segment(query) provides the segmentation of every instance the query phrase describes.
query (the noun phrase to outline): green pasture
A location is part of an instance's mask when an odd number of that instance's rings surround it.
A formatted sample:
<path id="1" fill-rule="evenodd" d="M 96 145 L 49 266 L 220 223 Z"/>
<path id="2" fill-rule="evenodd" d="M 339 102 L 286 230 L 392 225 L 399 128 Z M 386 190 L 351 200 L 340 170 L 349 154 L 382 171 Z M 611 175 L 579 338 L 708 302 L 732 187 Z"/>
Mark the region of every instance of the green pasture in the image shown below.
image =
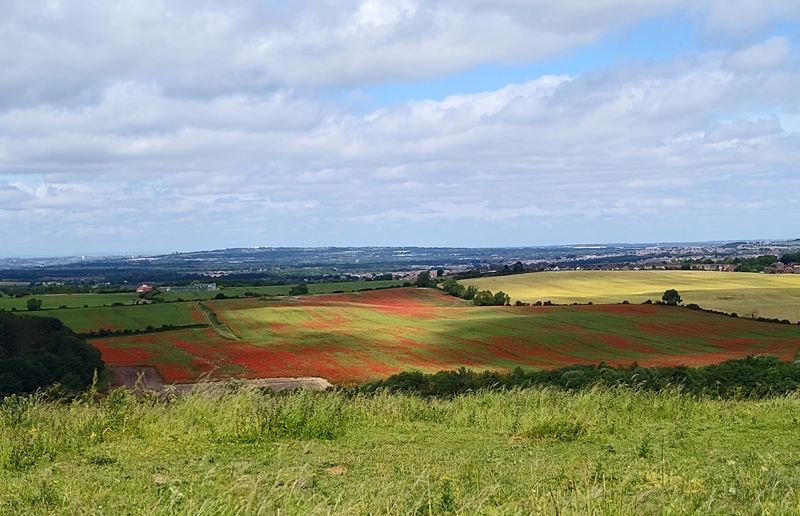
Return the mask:
<path id="1" fill-rule="evenodd" d="M 195 309 L 195 302 L 167 303 L 85 308 L 59 309 L 32 313 L 57 318 L 76 332 L 96 331 L 101 329 L 118 330 L 141 330 L 149 326 L 158 327 L 165 325 L 185 325 L 203 323 L 203 319 L 196 319 L 192 316 Z"/>
<path id="2" fill-rule="evenodd" d="M 796 514 L 800 509 L 800 449 L 797 445 L 799 401 L 796 395 L 760 401 L 697 399 L 674 393 L 649 394 L 622 389 L 597 389 L 576 393 L 542 389 L 471 394 L 449 399 L 427 399 L 402 395 L 351 396 L 343 393 L 268 395 L 250 390 L 199 393 L 175 399 L 137 398 L 119 391 L 106 398 L 65 403 L 30 400 L 5 403 L 0 411 L 0 514 L 625 514 Z"/>
<path id="3" fill-rule="evenodd" d="M 736 313 L 740 315 L 787 319 L 793 322 L 800 322 L 800 274 L 773 275 L 769 274 L 692 271 L 553 271 L 462 280 L 463 285 L 473 285 L 482 290 L 503 291 L 510 295 L 513 301 L 519 300 L 527 302 L 548 301 L 564 304 L 576 302 L 615 303 L 627 300 L 633 303 L 640 303 L 648 299 L 659 300 L 666 289 L 677 289 L 686 303 L 695 303 L 704 308 Z"/>
<path id="4" fill-rule="evenodd" d="M 13 298 L 3 295 L 0 299 L 0 309 L 9 310 L 15 308 L 19 311 L 27 311 L 26 303 L 29 299 L 34 298 L 42 300 L 42 310 L 55 309 L 64 306 L 71 308 L 88 306 L 89 307 L 96 307 L 109 306 L 114 303 L 133 304 L 139 299 L 138 295 L 134 293 L 114 293 L 110 294 L 100 293 L 78 293 L 74 294 L 58 294 L 36 295 L 19 298 Z"/>
<path id="5" fill-rule="evenodd" d="M 201 300 L 214 299 L 220 292 L 229 297 L 242 297 L 248 292 L 266 296 L 288 295 L 292 285 L 273 285 L 269 286 L 223 287 L 216 291 L 195 290 L 163 292 L 158 297 L 167 301 L 181 300 Z M 308 284 L 309 294 L 323 294 L 337 292 L 349 292 L 367 289 L 377 289 L 403 285 L 403 280 L 382 280 L 380 281 L 362 281 L 319 283 Z"/>

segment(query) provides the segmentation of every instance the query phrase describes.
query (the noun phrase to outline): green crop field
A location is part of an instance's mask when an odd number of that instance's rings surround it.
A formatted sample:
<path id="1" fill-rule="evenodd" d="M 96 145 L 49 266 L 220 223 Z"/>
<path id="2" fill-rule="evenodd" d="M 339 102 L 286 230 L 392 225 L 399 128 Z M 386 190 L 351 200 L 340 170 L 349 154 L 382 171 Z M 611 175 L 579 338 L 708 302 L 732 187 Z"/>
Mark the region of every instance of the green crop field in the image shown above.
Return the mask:
<path id="1" fill-rule="evenodd" d="M 82 308 L 48 310 L 41 312 L 34 312 L 33 314 L 57 318 L 76 332 L 96 331 L 101 329 L 114 330 L 142 330 L 149 326 L 158 327 L 165 325 L 183 325 L 196 324 L 205 322 L 202 314 L 198 312 L 196 302 L 168 303 Z M 23 315 L 31 313 L 26 311 Z"/>
<path id="2" fill-rule="evenodd" d="M 754 315 L 772 318 L 787 319 L 793 322 L 800 321 L 800 275 L 778 275 L 693 271 L 558 271 L 471 279 L 460 281 L 466 285 L 474 285 L 482 290 L 503 291 L 510 295 L 512 299 L 529 302 L 544 301 L 566 304 L 575 302 L 616 303 L 627 300 L 633 303 L 639 303 L 648 299 L 659 300 L 666 289 L 677 289 L 686 303 L 696 303 L 702 307 L 749 316 Z"/>
<path id="3" fill-rule="evenodd" d="M 94 293 L 82 293 L 78 294 L 58 294 L 36 295 L 19 298 L 13 298 L 6 296 L 0 297 L 0 309 L 9 310 L 15 308 L 20 311 L 27 311 L 26 302 L 33 297 L 42 301 L 42 309 L 54 309 L 64 306 L 71 308 L 88 306 L 89 307 L 96 307 L 109 306 L 114 303 L 133 304 L 139 299 L 138 295 L 134 293 L 114 293 L 110 294 Z"/>
<path id="4" fill-rule="evenodd" d="M 189 381 L 207 372 L 254 377 L 321 376 L 337 383 L 349 383 L 384 377 L 410 369 L 435 371 L 465 366 L 475 369 L 550 368 L 573 364 L 629 364 L 635 360 L 644 365 L 703 365 L 759 353 L 773 354 L 784 360 L 793 360 L 800 346 L 800 326 L 767 323 L 658 305 L 604 305 L 552 307 L 476 307 L 432 289 L 405 288 L 357 293 L 273 299 L 238 299 L 206 301 L 206 305 L 218 316 L 220 328 L 215 327 L 91 340 L 109 365 L 155 365 L 167 381 Z"/>
<path id="5" fill-rule="evenodd" d="M 220 293 L 230 297 L 241 297 L 249 292 L 267 296 L 288 295 L 291 285 L 273 285 L 269 286 L 224 287 L 217 291 L 190 290 L 165 292 L 159 293 L 159 298 L 169 301 L 174 301 L 179 299 L 188 300 L 203 300 L 212 299 Z M 320 294 L 331 293 L 339 291 L 344 292 L 392 287 L 402 285 L 403 281 L 399 280 L 383 280 L 379 281 L 357 281 L 308 284 L 310 294 Z"/>
<path id="6" fill-rule="evenodd" d="M 267 395 L 248 390 L 213 394 L 197 394 L 175 399 L 137 398 L 122 391 L 96 401 L 56 402 L 37 401 L 9 402 L 0 407 L 0 514 L 635 514 L 796 514 L 800 509 L 800 448 L 797 444 L 800 401 L 796 395 L 760 401 L 697 399 L 673 393 L 650 394 L 621 389 L 598 389 L 577 393 L 533 389 L 524 391 L 469 394 L 450 399 L 427 399 L 402 395 L 350 396 L 342 393 Z"/>

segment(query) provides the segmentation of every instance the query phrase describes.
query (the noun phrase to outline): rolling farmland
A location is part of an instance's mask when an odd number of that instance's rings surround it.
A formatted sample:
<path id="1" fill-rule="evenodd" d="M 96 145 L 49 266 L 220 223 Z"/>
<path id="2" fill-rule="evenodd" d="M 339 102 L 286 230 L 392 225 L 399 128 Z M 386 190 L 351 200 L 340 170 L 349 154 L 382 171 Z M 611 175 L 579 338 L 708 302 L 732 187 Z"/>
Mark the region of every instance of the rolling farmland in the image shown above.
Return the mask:
<path id="1" fill-rule="evenodd" d="M 510 295 L 513 301 L 518 300 L 527 302 L 550 301 L 561 304 L 594 302 L 599 303 L 618 303 L 624 300 L 639 304 L 647 299 L 659 300 L 665 290 L 674 288 L 679 291 L 685 303 L 695 303 L 704 308 L 736 313 L 745 316 L 753 315 L 772 318 L 787 319 L 793 322 L 800 322 L 800 275 L 778 275 L 692 271 L 559 271 L 479 278 L 460 281 L 465 285 L 474 285 L 482 290 L 503 291 Z"/>
<path id="2" fill-rule="evenodd" d="M 643 365 L 701 365 L 765 352 L 790 361 L 800 348 L 800 327 L 733 318 L 660 305 L 607 305 L 548 307 L 473 307 L 463 301 L 428 289 L 407 288 L 379 291 L 270 300 L 254 299 L 213 300 L 206 303 L 236 338 L 224 338 L 212 327 L 92 340 L 109 365 L 155 365 L 167 381 L 190 381 L 205 373 L 248 377 L 321 376 L 338 383 L 350 383 L 383 377 L 412 368 L 430 372 L 466 366 L 475 369 L 510 369 L 514 367 L 551 368 L 575 363 L 624 365 L 636 361 Z"/>

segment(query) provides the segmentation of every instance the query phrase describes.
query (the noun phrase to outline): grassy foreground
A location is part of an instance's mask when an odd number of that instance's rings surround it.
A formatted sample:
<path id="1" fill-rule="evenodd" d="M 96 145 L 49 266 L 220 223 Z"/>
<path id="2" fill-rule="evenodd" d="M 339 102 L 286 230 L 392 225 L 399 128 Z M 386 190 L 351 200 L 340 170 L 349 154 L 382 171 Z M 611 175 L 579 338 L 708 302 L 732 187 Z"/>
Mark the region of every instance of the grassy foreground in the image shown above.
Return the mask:
<path id="1" fill-rule="evenodd" d="M 248 390 L 193 395 L 167 401 L 132 396 L 120 390 L 103 399 L 63 403 L 9 398 L 0 410 L 0 513 L 136 514 L 407 513 L 632 514 L 655 513 L 796 513 L 800 508 L 800 449 L 796 445 L 800 430 L 800 398 L 793 396 L 756 401 L 699 400 L 675 393 L 647 394 L 624 389 L 597 389 L 576 393 L 537 389 L 507 392 L 488 392 L 444 399 L 384 394 L 351 397 L 342 393 L 267 395 Z"/>
<path id="2" fill-rule="evenodd" d="M 772 318 L 787 319 L 793 322 L 800 322 L 800 275 L 781 275 L 695 271 L 571 271 L 545 272 L 462 280 L 463 285 L 474 285 L 482 290 L 503 291 L 510 295 L 513 301 L 518 300 L 532 302 L 549 300 L 561 304 L 594 302 L 599 303 L 618 303 L 625 299 L 636 304 L 648 299 L 659 300 L 666 289 L 678 289 L 685 303 L 695 303 L 704 308 L 736 313 L 748 317 L 752 315 Z"/>

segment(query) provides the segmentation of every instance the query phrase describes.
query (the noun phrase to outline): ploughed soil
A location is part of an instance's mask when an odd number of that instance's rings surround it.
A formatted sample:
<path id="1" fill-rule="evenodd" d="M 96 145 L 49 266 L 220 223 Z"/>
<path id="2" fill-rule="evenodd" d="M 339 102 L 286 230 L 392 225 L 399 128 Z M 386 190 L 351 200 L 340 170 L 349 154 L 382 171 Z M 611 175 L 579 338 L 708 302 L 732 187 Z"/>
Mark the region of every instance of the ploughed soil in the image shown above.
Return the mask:
<path id="1" fill-rule="evenodd" d="M 166 383 L 154 366 L 106 366 L 111 376 L 109 389 L 126 387 L 136 391 L 145 391 L 187 393 L 199 389 L 204 390 L 218 388 L 223 386 L 228 382 L 216 381 L 206 381 L 191 383 Z M 236 381 L 252 387 L 263 388 L 269 388 L 276 391 L 295 390 L 304 388 L 314 391 L 323 391 L 333 386 L 326 379 L 317 377 L 284 377 L 282 378 L 266 378 L 242 380 Z"/>

